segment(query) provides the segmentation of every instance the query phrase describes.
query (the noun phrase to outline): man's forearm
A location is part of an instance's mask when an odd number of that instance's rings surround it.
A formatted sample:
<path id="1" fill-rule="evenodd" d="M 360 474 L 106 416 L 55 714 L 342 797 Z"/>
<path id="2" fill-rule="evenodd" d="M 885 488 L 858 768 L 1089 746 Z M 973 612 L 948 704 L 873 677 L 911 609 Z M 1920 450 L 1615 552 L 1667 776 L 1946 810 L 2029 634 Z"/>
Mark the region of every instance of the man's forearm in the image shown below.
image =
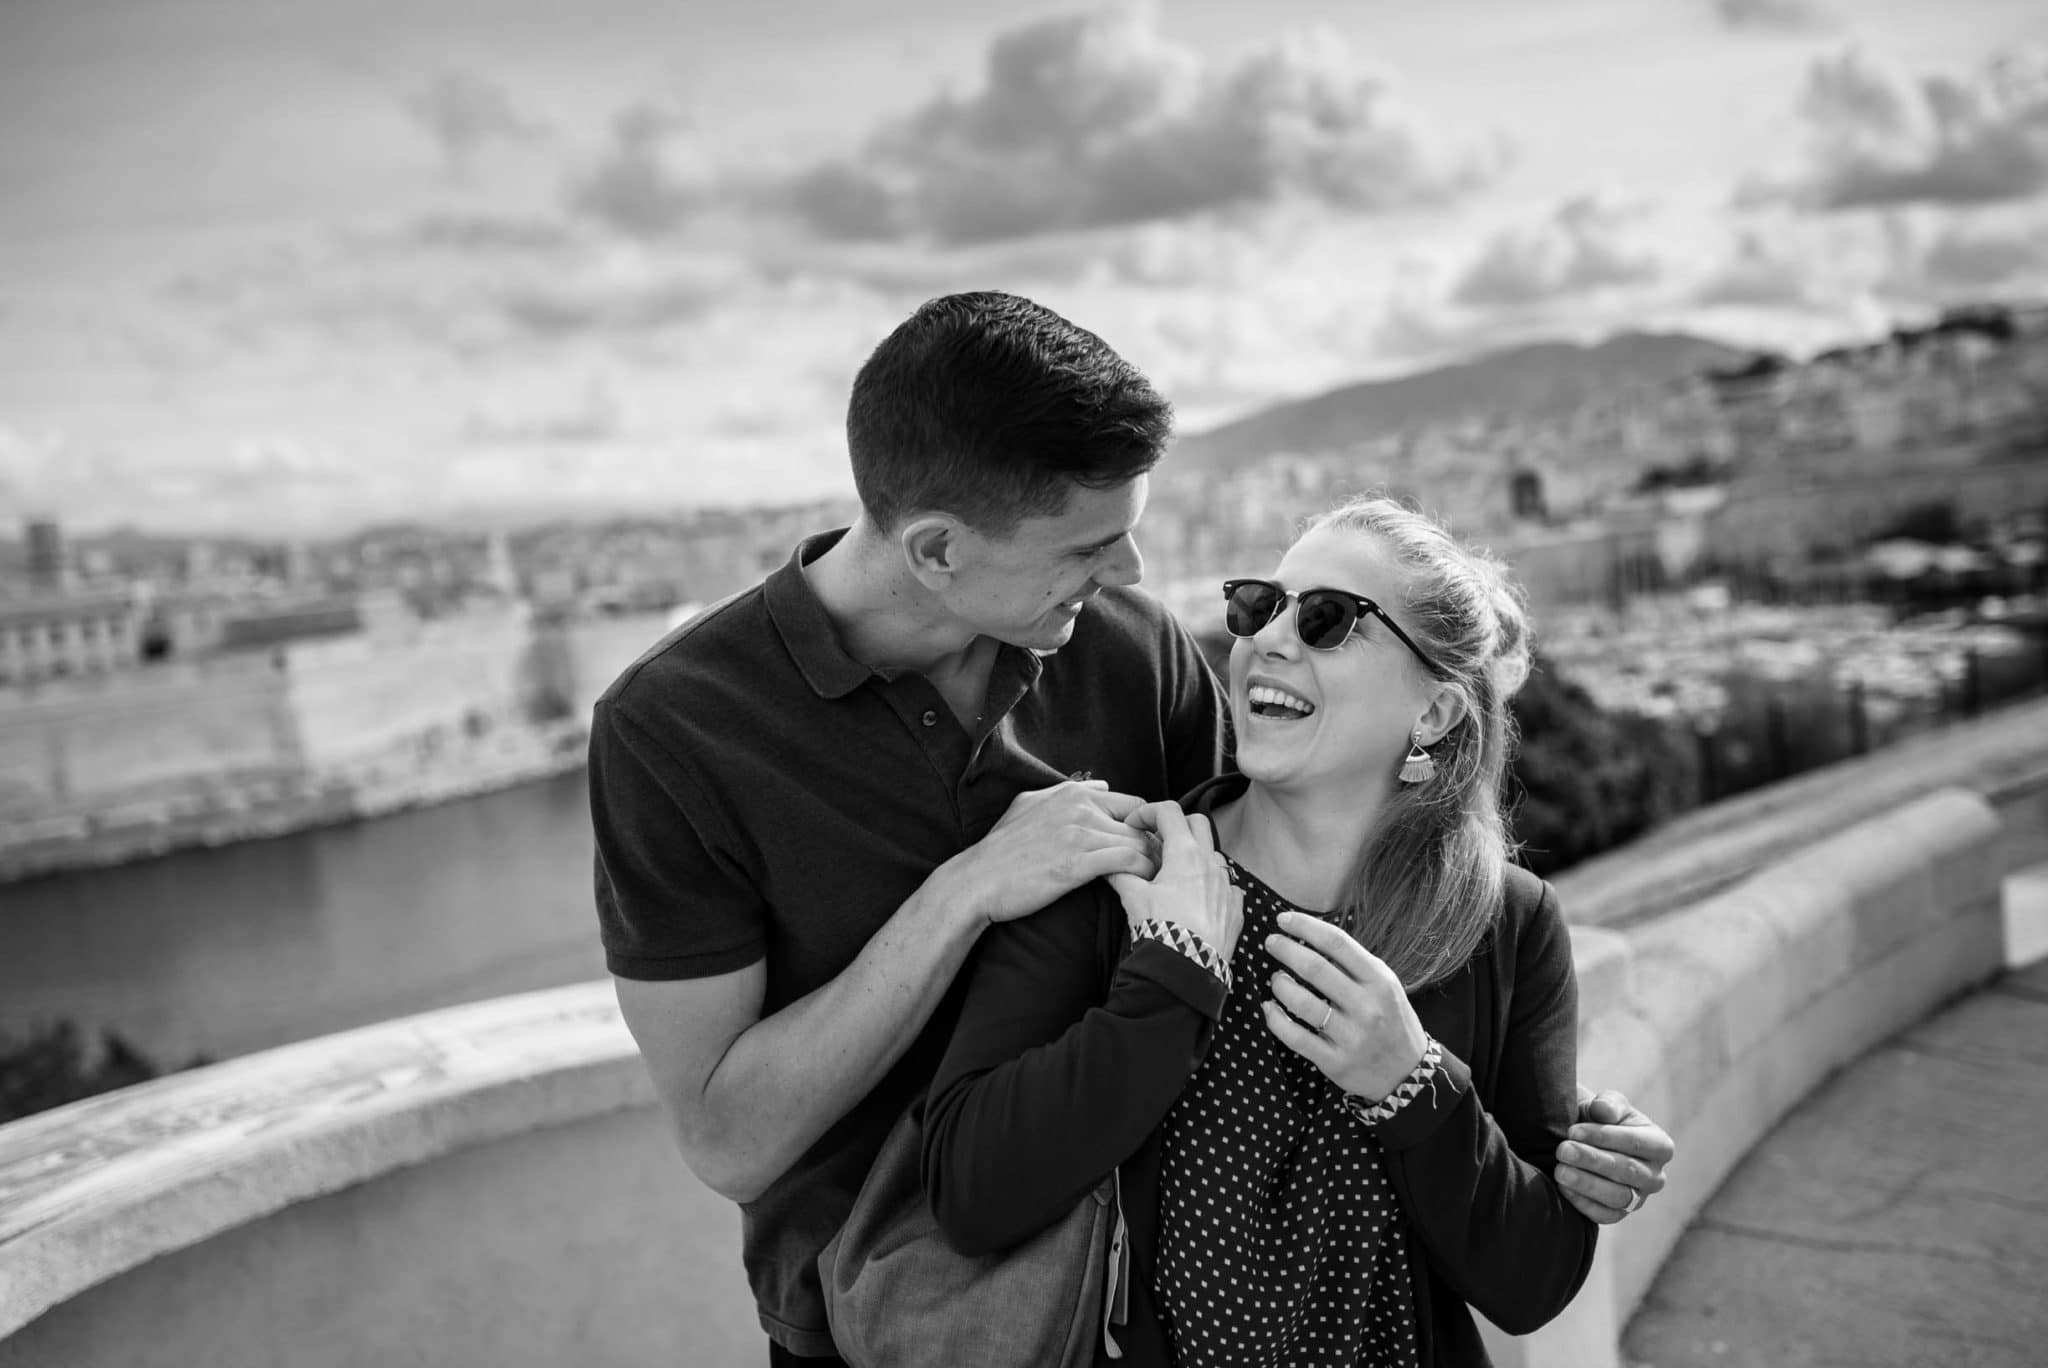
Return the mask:
<path id="1" fill-rule="evenodd" d="M 837 978 L 740 1033 L 706 1079 L 685 1148 L 700 1178 L 729 1198 L 744 1202 L 757 1196 L 883 1079 L 925 1026 L 972 947 L 984 920 L 950 904 L 941 880 L 932 879 L 906 902 Z"/>

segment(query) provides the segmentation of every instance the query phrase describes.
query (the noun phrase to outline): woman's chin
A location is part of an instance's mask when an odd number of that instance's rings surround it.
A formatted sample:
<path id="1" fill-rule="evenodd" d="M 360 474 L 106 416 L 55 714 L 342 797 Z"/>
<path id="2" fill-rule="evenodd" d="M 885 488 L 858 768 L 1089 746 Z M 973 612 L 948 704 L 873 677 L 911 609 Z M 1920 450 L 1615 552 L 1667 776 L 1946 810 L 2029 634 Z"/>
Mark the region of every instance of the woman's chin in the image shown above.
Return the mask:
<path id="1" fill-rule="evenodd" d="M 1291 756 L 1280 748 L 1257 743 L 1247 745 L 1241 742 L 1235 757 L 1237 769 L 1251 781 L 1267 787 L 1284 787 L 1290 780 L 1299 776 L 1302 768 L 1300 756 Z"/>

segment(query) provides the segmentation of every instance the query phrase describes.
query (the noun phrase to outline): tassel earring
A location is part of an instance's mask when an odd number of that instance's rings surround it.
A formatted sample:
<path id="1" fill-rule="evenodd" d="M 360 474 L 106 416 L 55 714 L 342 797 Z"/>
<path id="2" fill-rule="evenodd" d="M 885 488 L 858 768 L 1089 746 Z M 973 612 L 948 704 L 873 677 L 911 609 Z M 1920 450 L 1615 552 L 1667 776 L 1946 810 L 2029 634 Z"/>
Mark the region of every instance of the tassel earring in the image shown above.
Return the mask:
<path id="1" fill-rule="evenodd" d="M 1434 759 L 1420 744 L 1420 727 L 1411 736 L 1411 751 L 1405 758 L 1399 773 L 1400 781 L 1410 784 L 1423 783 L 1433 777 L 1436 767 Z"/>

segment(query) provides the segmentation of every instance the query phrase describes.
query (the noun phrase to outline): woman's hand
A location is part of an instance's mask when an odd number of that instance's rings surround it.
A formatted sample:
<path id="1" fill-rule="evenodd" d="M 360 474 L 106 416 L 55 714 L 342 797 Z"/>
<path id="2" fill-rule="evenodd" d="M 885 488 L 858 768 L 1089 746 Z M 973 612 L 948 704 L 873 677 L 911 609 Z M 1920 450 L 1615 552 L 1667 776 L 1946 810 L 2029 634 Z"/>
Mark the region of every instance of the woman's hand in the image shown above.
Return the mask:
<path id="1" fill-rule="evenodd" d="M 1186 815 L 1175 801 L 1146 804 L 1124 820 L 1129 826 L 1158 836 L 1159 868 L 1150 881 L 1126 873 L 1108 876 L 1133 928 L 1150 919 L 1174 924 L 1201 938 L 1229 964 L 1243 921 L 1243 894 L 1231 881 L 1225 859 L 1216 849 L 1211 824 L 1205 814 Z"/>
<path id="2" fill-rule="evenodd" d="M 1340 1089 L 1375 1103 L 1388 1096 L 1422 1060 L 1428 1038 L 1398 978 L 1390 968 L 1339 927 L 1303 913 L 1288 911 L 1278 917 L 1281 934 L 1268 937 L 1267 948 L 1284 968 L 1272 977 L 1272 998 L 1263 1003 L 1267 1025 L 1281 1042 L 1312 1062 Z"/>

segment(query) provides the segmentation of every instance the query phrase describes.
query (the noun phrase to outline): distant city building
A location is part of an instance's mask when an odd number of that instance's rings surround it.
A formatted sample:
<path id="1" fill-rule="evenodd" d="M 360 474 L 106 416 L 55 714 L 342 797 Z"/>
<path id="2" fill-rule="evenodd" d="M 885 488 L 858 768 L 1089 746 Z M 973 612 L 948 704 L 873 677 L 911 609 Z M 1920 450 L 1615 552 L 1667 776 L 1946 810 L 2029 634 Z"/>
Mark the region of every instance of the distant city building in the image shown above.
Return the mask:
<path id="1" fill-rule="evenodd" d="M 319 638 L 360 635 L 383 642 L 400 638 L 413 621 L 395 595 L 389 593 L 260 595 L 194 591 L 159 594 L 142 587 L 80 589 L 0 601 L 0 685 L 30 685 L 47 681 L 135 670 L 159 663 L 198 660 L 236 652 L 252 652 Z"/>
<path id="2" fill-rule="evenodd" d="M 28 577 L 32 591 L 51 592 L 69 587 L 69 571 L 60 525 L 54 519 L 29 519 L 25 526 Z"/>
<path id="3" fill-rule="evenodd" d="M 519 590 L 518 578 L 511 553 L 509 537 L 500 529 L 489 534 L 486 555 L 487 562 L 483 577 L 485 584 L 506 598 L 517 597 Z"/>
<path id="4" fill-rule="evenodd" d="M 1274 450 L 1222 469 L 1180 475 L 1169 461 L 1155 485 L 1145 547 L 1163 583 L 1238 570 L 1272 554 L 1276 535 L 1350 494 L 1374 488 L 1416 500 L 1465 536 L 1516 555 L 1538 603 L 1613 602 L 1661 584 L 1732 572 L 1778 574 L 1812 556 L 1837 557 L 1934 504 L 1972 525 L 2048 498 L 2048 307 L 1986 306 L 1952 310 L 1927 327 L 1901 327 L 1870 343 L 1836 348 L 1804 362 L 1770 352 L 1664 385 L 1624 384 L 1540 415 L 1468 414 L 1426 422 L 1319 450 Z M 1172 510 L 1171 527 L 1159 529 L 1161 510 Z"/>
<path id="5" fill-rule="evenodd" d="M 138 664 L 141 653 L 140 627 L 133 597 L 127 590 L 37 594 L 24 599 L 0 600 L 0 683 L 17 683 L 114 671 Z"/>

